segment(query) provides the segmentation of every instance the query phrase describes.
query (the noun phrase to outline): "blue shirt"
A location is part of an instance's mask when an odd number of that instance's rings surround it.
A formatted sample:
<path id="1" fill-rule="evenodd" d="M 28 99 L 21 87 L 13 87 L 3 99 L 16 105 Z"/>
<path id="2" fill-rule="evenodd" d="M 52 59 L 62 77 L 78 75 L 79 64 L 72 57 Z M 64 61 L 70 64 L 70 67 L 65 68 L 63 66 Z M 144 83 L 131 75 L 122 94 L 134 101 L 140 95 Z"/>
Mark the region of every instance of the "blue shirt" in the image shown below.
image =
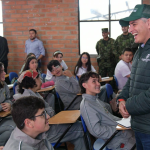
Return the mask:
<path id="1" fill-rule="evenodd" d="M 25 47 L 25 53 L 29 54 L 30 53 L 34 53 L 37 59 L 40 55 L 46 56 L 45 55 L 45 51 L 42 41 L 41 41 L 38 39 L 36 37 L 34 41 L 29 40 L 31 39 L 26 40 Z"/>

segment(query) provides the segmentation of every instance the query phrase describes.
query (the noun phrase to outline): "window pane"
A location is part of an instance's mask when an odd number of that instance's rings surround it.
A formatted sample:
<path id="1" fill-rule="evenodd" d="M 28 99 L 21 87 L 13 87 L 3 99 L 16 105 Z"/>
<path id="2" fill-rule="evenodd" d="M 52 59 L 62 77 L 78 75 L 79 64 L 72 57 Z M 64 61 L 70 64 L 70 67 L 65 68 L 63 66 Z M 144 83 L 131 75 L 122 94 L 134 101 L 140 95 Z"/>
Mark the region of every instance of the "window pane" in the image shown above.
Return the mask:
<path id="1" fill-rule="evenodd" d="M 97 54 L 95 47 L 97 42 L 98 41 L 102 38 L 102 34 L 101 29 L 104 28 L 109 28 L 109 22 L 80 22 L 80 53 L 87 52 L 90 54 Z"/>
<path id="2" fill-rule="evenodd" d="M 0 0 L 0 21 L 1 23 L 3 19 L 2 18 L 2 1 Z"/>
<path id="3" fill-rule="evenodd" d="M 109 14 L 108 16 L 109 10 L 109 0 L 79 0 L 79 6 L 80 20 L 108 20 L 109 18 Z"/>
<path id="4" fill-rule="evenodd" d="M 3 24 L 0 24 L 0 36 L 3 36 Z"/>
<path id="5" fill-rule="evenodd" d="M 119 23 L 119 21 L 112 21 L 111 24 L 111 38 L 115 39 L 120 35 L 123 33 L 121 27 Z"/>
<path id="6" fill-rule="evenodd" d="M 111 19 L 115 20 L 120 19 L 126 17 L 130 15 L 135 6 L 135 5 L 140 4 L 141 4 L 141 0 L 111 0 Z"/>

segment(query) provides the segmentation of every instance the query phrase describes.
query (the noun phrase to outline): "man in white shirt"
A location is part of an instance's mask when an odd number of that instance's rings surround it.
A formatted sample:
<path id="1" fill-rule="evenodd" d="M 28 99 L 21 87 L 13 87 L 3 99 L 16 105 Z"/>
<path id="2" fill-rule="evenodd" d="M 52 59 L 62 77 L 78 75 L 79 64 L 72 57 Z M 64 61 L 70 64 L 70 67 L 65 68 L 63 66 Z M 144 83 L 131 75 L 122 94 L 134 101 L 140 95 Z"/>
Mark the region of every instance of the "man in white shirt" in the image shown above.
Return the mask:
<path id="1" fill-rule="evenodd" d="M 131 49 L 129 48 L 125 48 L 123 51 L 122 58 L 123 59 L 119 61 L 116 66 L 115 71 L 115 75 L 118 81 L 118 89 L 121 90 L 122 90 L 125 85 L 127 81 L 130 76 L 131 70 L 131 62 L 133 58 L 133 53 Z"/>

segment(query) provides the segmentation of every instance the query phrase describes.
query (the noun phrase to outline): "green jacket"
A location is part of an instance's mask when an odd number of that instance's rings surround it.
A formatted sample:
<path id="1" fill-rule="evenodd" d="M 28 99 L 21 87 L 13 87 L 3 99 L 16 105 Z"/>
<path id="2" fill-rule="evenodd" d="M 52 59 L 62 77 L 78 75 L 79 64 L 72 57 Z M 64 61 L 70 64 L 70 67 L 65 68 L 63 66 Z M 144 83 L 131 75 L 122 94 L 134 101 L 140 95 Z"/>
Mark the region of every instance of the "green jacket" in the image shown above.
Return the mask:
<path id="1" fill-rule="evenodd" d="M 145 45 L 143 49 L 140 45 L 140 47 L 136 53 L 133 60 L 131 72 L 131 75 L 123 89 L 121 93 L 118 97 L 118 99 L 124 99 L 126 102 L 126 106 L 127 110 L 131 116 L 131 126 L 133 130 L 139 132 L 143 133 L 150 134 L 150 38 Z"/>
<path id="2" fill-rule="evenodd" d="M 114 59 L 115 57 L 115 53 L 114 44 L 115 40 L 111 38 L 109 38 L 108 41 L 103 40 L 105 39 L 101 39 L 97 42 L 96 46 L 96 50 L 98 54 L 99 55 L 97 60 L 99 64 L 100 65 L 98 66 L 103 65 L 106 67 L 110 67 L 115 66 L 113 65 L 117 62 L 113 61 L 116 59 Z"/>
<path id="3" fill-rule="evenodd" d="M 122 34 L 119 36 L 117 38 L 115 42 L 115 48 L 116 52 L 115 50 L 116 53 L 115 54 L 119 62 L 119 56 L 123 53 L 121 52 L 125 49 L 123 48 L 132 48 L 133 52 L 135 53 L 138 48 L 138 46 L 139 44 L 134 43 L 134 37 L 130 32 L 128 35 L 124 35 Z"/>

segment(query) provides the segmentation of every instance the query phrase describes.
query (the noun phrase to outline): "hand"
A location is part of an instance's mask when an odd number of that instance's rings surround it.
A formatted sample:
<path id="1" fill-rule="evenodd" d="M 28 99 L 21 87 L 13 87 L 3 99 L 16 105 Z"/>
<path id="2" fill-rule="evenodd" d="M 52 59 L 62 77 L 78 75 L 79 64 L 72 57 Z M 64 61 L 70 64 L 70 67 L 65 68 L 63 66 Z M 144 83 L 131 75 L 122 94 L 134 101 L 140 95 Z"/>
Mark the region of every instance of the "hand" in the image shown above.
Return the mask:
<path id="1" fill-rule="evenodd" d="M 10 103 L 1 103 L 1 104 L 3 111 L 10 111 L 11 110 L 11 106 Z"/>
<path id="2" fill-rule="evenodd" d="M 119 101 L 119 111 L 123 118 L 128 118 L 130 115 L 127 110 L 125 104 L 126 102 L 125 101 L 121 101 L 120 103 Z"/>
<path id="3" fill-rule="evenodd" d="M 0 150 L 3 150 L 4 146 L 0 146 Z"/>
<path id="4" fill-rule="evenodd" d="M 70 77 L 72 77 L 74 75 L 70 72 L 72 71 L 66 70 L 63 72 L 63 75 Z"/>

